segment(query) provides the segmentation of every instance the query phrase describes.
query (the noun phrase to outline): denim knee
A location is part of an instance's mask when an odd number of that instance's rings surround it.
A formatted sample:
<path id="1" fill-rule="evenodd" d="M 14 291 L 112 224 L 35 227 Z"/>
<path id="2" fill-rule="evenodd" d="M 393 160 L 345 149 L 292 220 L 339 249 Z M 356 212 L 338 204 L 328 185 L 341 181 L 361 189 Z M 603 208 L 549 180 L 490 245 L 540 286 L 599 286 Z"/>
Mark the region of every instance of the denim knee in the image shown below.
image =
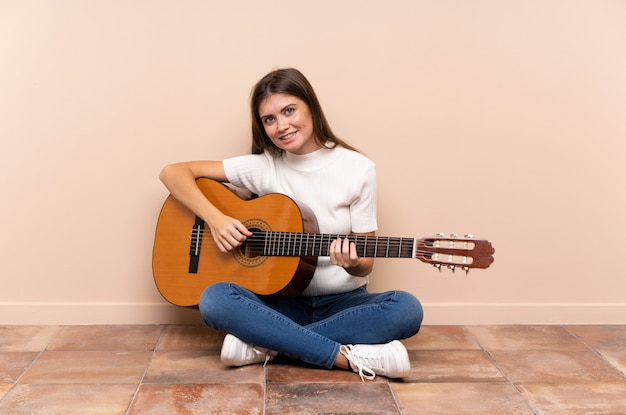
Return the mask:
<path id="1" fill-rule="evenodd" d="M 403 291 L 397 291 L 397 299 L 402 305 L 403 320 L 406 322 L 405 329 L 404 338 L 410 337 L 418 333 L 421 327 L 424 315 L 423 308 L 420 302 L 413 294 Z"/>
<path id="2" fill-rule="evenodd" d="M 221 314 L 225 312 L 225 301 L 228 301 L 230 289 L 230 283 L 219 282 L 208 286 L 202 293 L 198 305 L 200 313 L 205 323 L 211 327 L 218 329 L 217 325 L 221 318 Z"/>

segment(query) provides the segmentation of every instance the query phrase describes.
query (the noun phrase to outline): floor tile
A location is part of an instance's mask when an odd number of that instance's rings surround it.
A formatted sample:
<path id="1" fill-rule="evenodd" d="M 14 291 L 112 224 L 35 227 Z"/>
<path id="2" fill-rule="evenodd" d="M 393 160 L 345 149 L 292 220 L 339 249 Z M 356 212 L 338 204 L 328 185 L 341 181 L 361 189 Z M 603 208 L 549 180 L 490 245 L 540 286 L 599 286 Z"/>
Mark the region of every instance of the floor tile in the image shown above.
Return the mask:
<path id="1" fill-rule="evenodd" d="M 391 386 L 403 415 L 445 415 L 449 414 L 460 415 L 533 415 L 534 413 L 529 407 L 523 398 L 511 384 L 502 382 L 498 383 L 392 383 Z"/>
<path id="2" fill-rule="evenodd" d="M 386 383 L 344 383 L 323 383 L 319 384 L 313 383 L 271 383 L 267 384 L 266 415 L 285 414 L 301 415 L 314 414 L 340 414 L 344 415 L 355 414 L 394 414 L 398 413 L 391 391 Z"/>
<path id="3" fill-rule="evenodd" d="M 163 326 L 149 325 L 134 326 L 128 325 L 87 325 L 83 326 L 65 326 L 50 343 L 46 350 L 69 350 L 76 351 L 80 350 L 89 351 L 115 351 L 154 350 L 156 344 L 163 330 Z"/>
<path id="4" fill-rule="evenodd" d="M 194 350 L 188 351 L 166 351 L 156 352 L 150 363 L 148 370 L 144 379 L 144 383 L 188 383 L 221 384 L 255 383 L 262 384 L 264 380 L 264 368 L 261 364 L 238 367 L 229 367 L 222 364 L 218 353 Z"/>
<path id="5" fill-rule="evenodd" d="M 268 363 L 235 368 L 222 365 L 219 356 L 224 334 L 201 324 L 186 325 L 70 326 L 0 326 L 0 414 L 94 414 L 121 415 L 168 414 L 340 414 L 513 414 L 613 414 L 626 414 L 626 325 L 571 326 L 424 326 L 419 334 L 403 341 L 409 352 L 413 370 L 406 379 L 387 379 L 378 375 L 374 381 L 363 382 L 353 371 L 317 368 L 281 355 Z"/>
<path id="6" fill-rule="evenodd" d="M 205 325 L 170 325 L 165 328 L 162 338 L 157 346 L 157 350 L 221 350 L 222 344 L 225 334 L 215 330 Z"/>
<path id="7" fill-rule="evenodd" d="M 434 351 L 416 351 L 410 350 L 409 355 L 411 362 L 411 371 L 409 376 L 403 379 L 404 382 L 466 382 L 489 381 L 507 381 L 502 374 L 486 354 L 481 351 L 468 350 L 456 351 L 452 350 Z"/>
<path id="8" fill-rule="evenodd" d="M 408 339 L 402 341 L 408 350 L 478 350 L 480 347 L 467 330 L 462 326 L 433 326 L 423 326 L 418 334 Z"/>
<path id="9" fill-rule="evenodd" d="M 560 326 L 530 326 L 506 325 L 504 326 L 472 326 L 468 327 L 469 331 L 483 348 L 490 350 L 538 350 L 542 349 L 559 350 L 588 350 L 587 346 L 579 340 L 566 329 Z"/>
<path id="10" fill-rule="evenodd" d="M 301 383 L 362 383 L 360 376 L 351 370 L 329 369 L 310 366 L 303 363 L 294 361 L 279 355 L 275 360 L 268 363 L 266 367 L 266 372 L 267 382 L 282 383 L 294 382 Z M 376 377 L 373 382 L 385 382 L 384 378 Z"/>
<path id="11" fill-rule="evenodd" d="M 544 414 L 582 415 L 597 414 L 610 414 L 617 415 L 626 414 L 626 383 L 584 383 L 562 384 L 531 384 L 517 385 L 537 413 Z"/>
<path id="12" fill-rule="evenodd" d="M 593 326 L 567 326 L 568 329 L 588 345 L 595 348 L 612 349 L 623 349 L 626 345 L 626 325 L 601 325 Z"/>
<path id="13" fill-rule="evenodd" d="M 608 349 L 598 349 L 598 351 L 602 356 L 608 362 L 619 371 L 620 371 L 622 375 L 626 377 L 626 347 L 619 349 L 610 348 Z"/>
<path id="14" fill-rule="evenodd" d="M 230 385 L 176 384 L 172 385 L 166 384 L 143 384 L 140 388 L 136 398 L 132 405 L 128 415 L 187 415 L 192 414 L 197 415 L 210 414 L 255 415 L 263 414 L 263 388 L 261 384 L 243 385 Z"/>
<path id="15" fill-rule="evenodd" d="M 61 330 L 61 326 L 0 326 L 0 351 L 39 351 L 44 350 L 52 338 Z"/>
<path id="16" fill-rule="evenodd" d="M 13 385 L 14 384 L 8 383 L 0 383 L 0 401 L 4 395 Z"/>
<path id="17" fill-rule="evenodd" d="M 13 383 L 23 374 L 26 369 L 40 353 L 38 352 L 0 352 L 0 383 Z"/>
<path id="18" fill-rule="evenodd" d="M 19 383 L 138 383 L 142 377 L 153 352 L 137 352 L 79 351 L 48 351 L 43 353 L 26 372 Z"/>
<path id="19" fill-rule="evenodd" d="M 35 414 L 56 415 L 125 415 L 136 389 L 136 385 L 115 385 L 57 384 L 24 385 L 18 384 L 6 394 L 0 402 L 0 413 L 14 415 L 31 415 Z"/>
<path id="20" fill-rule="evenodd" d="M 512 383 L 567 383 L 573 380 L 577 382 L 610 382 L 623 380 L 621 373 L 592 351 L 528 350 L 517 350 L 509 351 L 495 350 L 490 353 L 500 368 Z"/>

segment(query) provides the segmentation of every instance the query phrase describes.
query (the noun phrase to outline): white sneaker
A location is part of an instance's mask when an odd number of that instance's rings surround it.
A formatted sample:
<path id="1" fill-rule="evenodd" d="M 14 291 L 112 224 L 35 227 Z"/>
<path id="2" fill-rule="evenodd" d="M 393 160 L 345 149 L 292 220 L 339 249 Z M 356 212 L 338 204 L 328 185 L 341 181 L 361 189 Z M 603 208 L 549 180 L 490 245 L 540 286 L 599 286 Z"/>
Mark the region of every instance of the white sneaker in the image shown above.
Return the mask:
<path id="1" fill-rule="evenodd" d="M 407 351 L 403 344 L 397 339 L 389 343 L 369 345 L 365 344 L 351 345 L 342 345 L 340 351 L 348 360 L 353 371 L 359 373 L 362 379 L 374 380 L 376 374 L 390 378 L 400 378 L 408 376 L 410 372 L 410 362 Z"/>
<path id="2" fill-rule="evenodd" d="M 221 352 L 221 361 L 225 364 L 231 366 L 240 366 L 258 363 L 266 363 L 274 358 L 277 354 L 277 352 L 273 351 L 246 343 L 231 334 L 227 334 L 224 339 L 224 340 Z"/>

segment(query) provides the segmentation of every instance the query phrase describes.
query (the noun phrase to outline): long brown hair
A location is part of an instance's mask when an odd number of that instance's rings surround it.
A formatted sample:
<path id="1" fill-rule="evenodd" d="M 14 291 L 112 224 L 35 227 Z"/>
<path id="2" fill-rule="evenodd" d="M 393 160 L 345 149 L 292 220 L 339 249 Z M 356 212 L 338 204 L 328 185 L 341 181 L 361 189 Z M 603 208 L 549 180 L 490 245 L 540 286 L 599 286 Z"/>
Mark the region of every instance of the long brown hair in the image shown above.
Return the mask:
<path id="1" fill-rule="evenodd" d="M 314 140 L 322 146 L 331 148 L 339 145 L 355 151 L 358 151 L 335 135 L 331 129 L 322 109 L 313 87 L 301 72 L 293 68 L 276 69 L 269 73 L 256 83 L 251 93 L 250 106 L 252 122 L 252 154 L 260 154 L 267 150 L 276 156 L 280 155 L 283 151 L 274 145 L 266 133 L 258 112 L 261 102 L 270 96 L 279 93 L 293 96 L 305 102 L 308 106 L 312 115 Z"/>

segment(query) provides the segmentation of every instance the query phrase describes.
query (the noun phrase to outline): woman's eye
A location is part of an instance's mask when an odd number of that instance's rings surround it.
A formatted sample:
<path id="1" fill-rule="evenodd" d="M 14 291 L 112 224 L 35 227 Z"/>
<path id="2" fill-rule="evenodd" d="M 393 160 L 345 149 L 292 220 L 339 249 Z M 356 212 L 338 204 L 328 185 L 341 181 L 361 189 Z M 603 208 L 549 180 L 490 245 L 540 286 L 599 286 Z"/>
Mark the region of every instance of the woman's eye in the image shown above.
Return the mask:
<path id="1" fill-rule="evenodd" d="M 264 117 L 263 119 L 263 123 L 266 124 L 272 123 L 271 122 L 275 119 L 272 117 Z"/>

